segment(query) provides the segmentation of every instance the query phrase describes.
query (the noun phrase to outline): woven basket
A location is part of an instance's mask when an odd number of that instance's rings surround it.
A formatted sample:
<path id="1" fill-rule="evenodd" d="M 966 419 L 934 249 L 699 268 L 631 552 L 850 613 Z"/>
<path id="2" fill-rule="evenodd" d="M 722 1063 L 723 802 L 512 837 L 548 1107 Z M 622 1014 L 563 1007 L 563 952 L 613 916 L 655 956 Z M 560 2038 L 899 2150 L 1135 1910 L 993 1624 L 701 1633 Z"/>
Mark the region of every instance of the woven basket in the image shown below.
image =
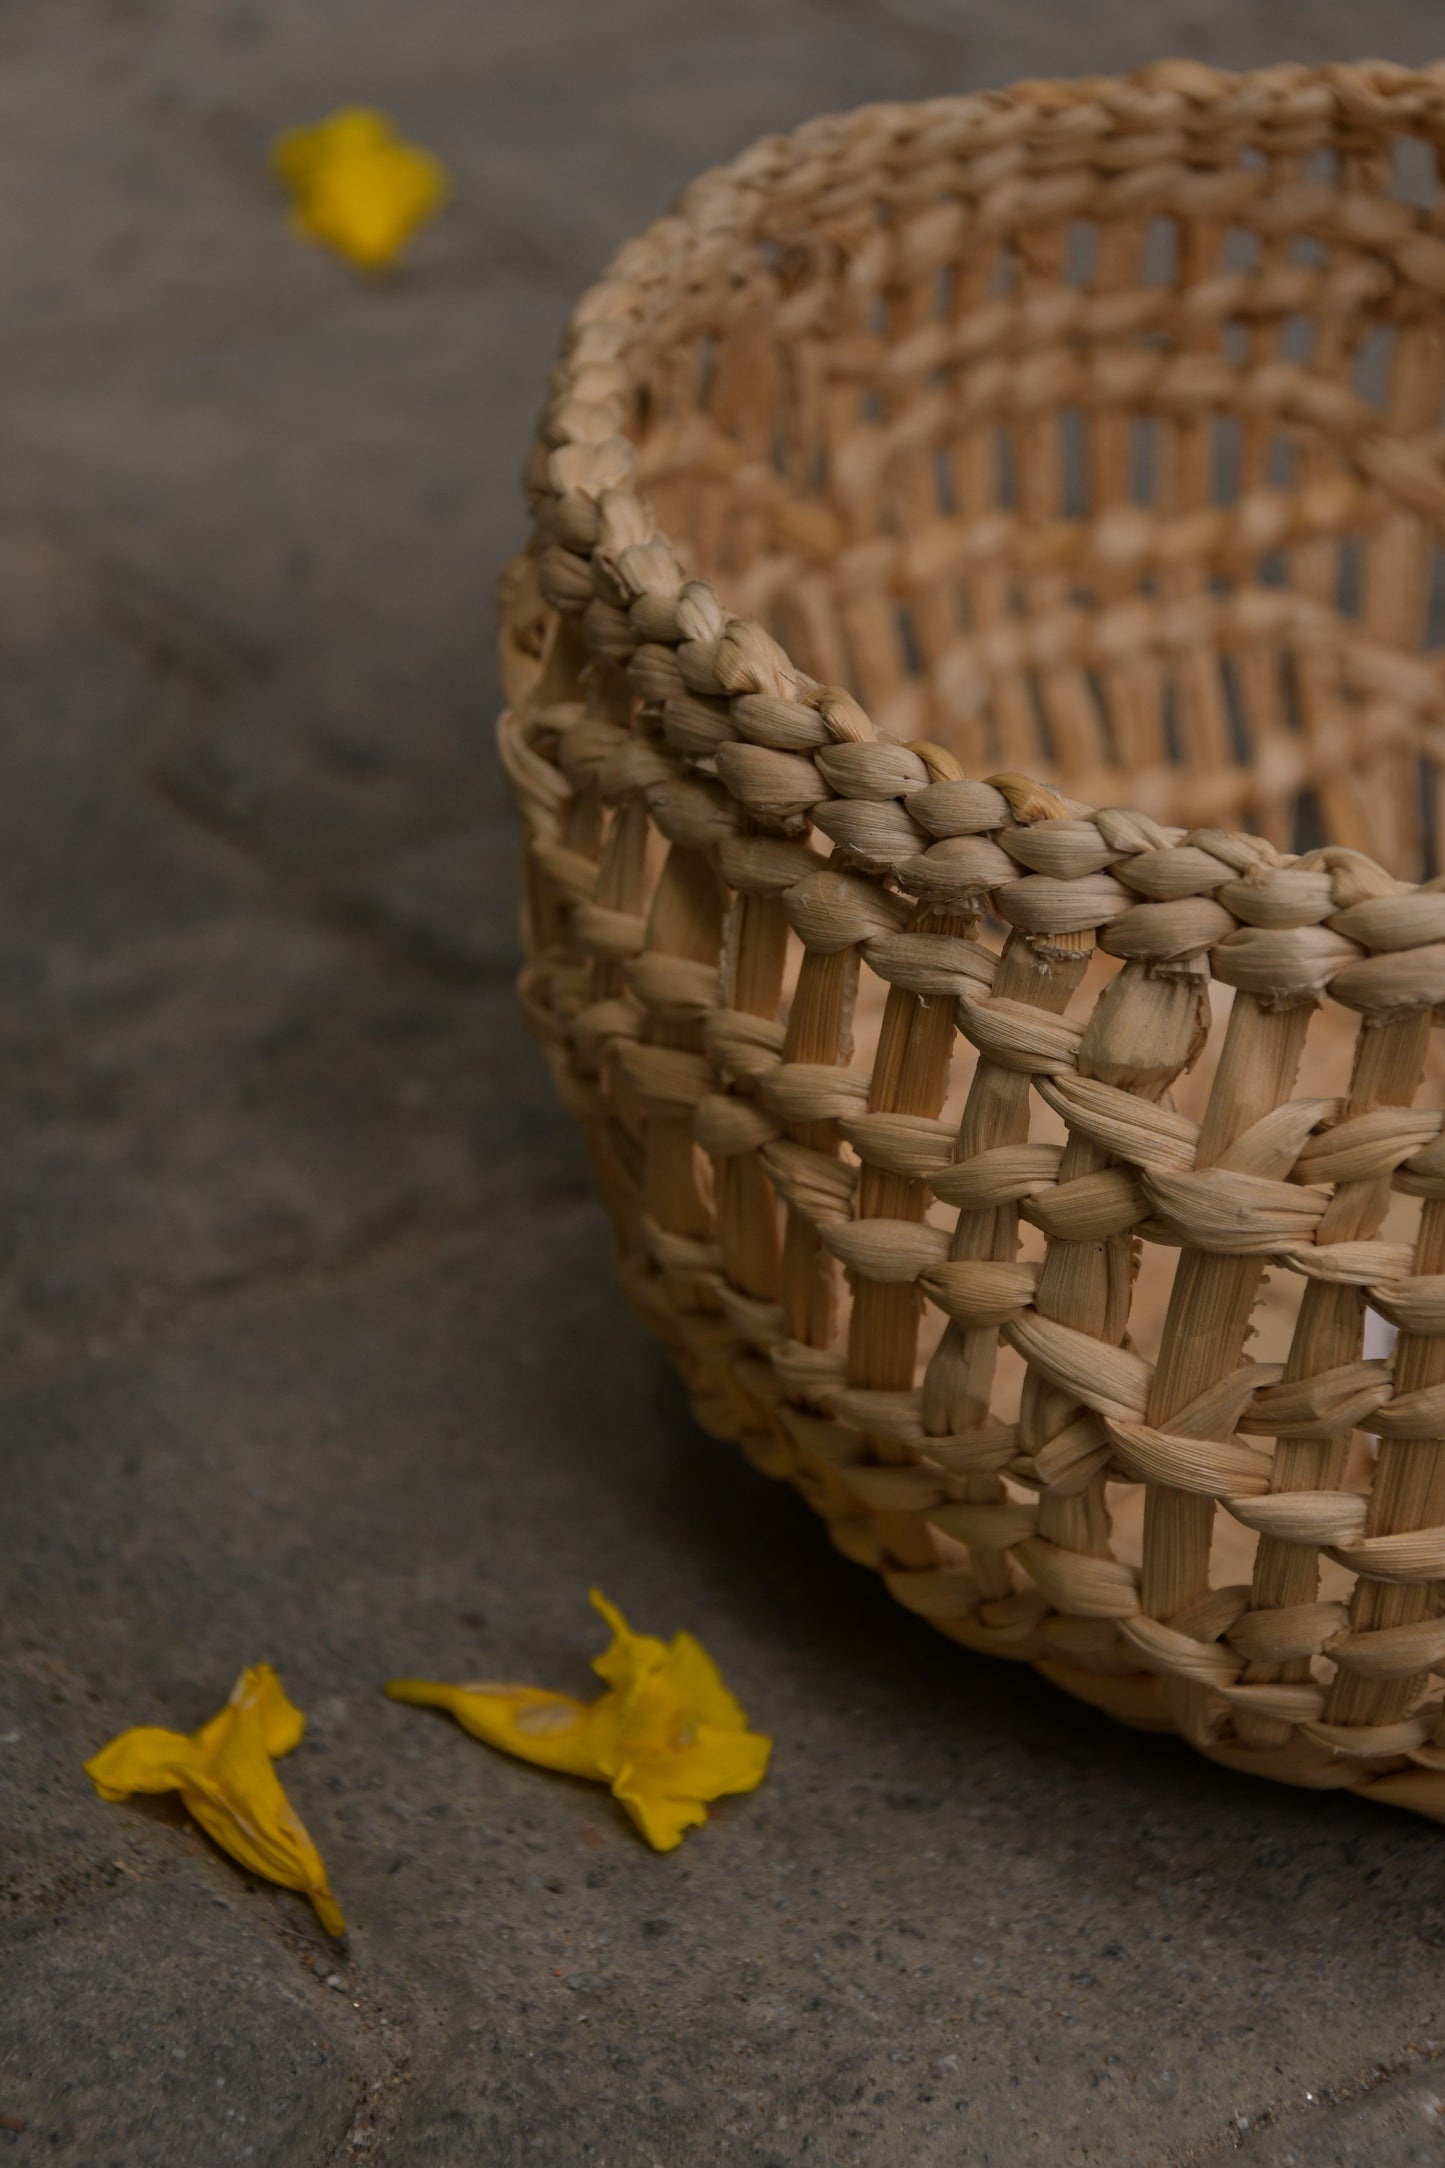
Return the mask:
<path id="1" fill-rule="evenodd" d="M 677 1360 L 700 1420 L 805 1493 L 844 1551 L 960 1644 L 1020 1659 L 1129 1724 L 1173 1730 L 1232 1767 L 1445 1814 L 1445 1095 L 1430 1043 L 1445 995 L 1445 886 L 1428 881 L 1445 725 L 1445 657 L 1424 645 L 1445 494 L 1445 234 L 1435 157 L 1445 142 L 1445 72 L 1370 66 L 1226 76 L 1180 62 L 1125 80 L 1051 84 L 823 119 L 703 177 L 577 306 L 528 473 L 536 533 L 503 580 L 504 755 L 526 824 L 526 1009 L 590 1144 L 631 1300 Z"/>

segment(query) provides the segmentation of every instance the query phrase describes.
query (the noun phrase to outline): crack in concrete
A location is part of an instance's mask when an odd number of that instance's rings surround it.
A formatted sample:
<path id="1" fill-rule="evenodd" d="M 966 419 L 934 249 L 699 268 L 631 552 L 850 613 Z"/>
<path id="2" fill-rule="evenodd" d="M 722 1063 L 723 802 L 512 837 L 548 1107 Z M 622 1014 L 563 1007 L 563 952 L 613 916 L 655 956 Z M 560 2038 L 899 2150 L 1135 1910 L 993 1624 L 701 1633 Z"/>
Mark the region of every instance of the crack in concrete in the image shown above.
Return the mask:
<path id="1" fill-rule="evenodd" d="M 1233 2136 L 1205 2141 L 1205 2149 L 1190 2148 L 1170 2157 L 1176 2168 L 1215 2168 L 1261 2135 L 1282 2130 L 1291 2122 L 1314 2129 L 1323 2117 L 1370 2097 L 1388 2083 L 1428 2069 L 1439 2062 L 1445 2050 L 1431 2043 L 1407 2043 L 1395 2060 L 1375 2065 L 1369 2072 L 1338 2084 L 1322 2084 L 1312 2099 L 1287 2102 L 1251 2113 L 1243 2125 L 1233 2118 Z"/>

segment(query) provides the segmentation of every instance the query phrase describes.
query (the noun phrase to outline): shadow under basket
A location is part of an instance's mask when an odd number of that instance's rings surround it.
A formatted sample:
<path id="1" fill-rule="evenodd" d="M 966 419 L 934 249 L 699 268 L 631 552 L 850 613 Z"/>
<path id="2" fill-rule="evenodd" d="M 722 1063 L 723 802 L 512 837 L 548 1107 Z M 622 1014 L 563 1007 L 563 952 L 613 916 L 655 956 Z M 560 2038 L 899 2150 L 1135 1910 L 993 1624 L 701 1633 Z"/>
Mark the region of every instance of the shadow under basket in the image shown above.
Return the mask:
<path id="1" fill-rule="evenodd" d="M 527 475 L 536 528 L 502 582 L 503 754 L 525 823 L 525 1008 L 589 1143 L 631 1301 L 674 1356 L 701 1422 L 804 1492 L 845 1554 L 878 1570 L 897 1599 L 966 1647 L 1020 1659 L 1126 1723 L 1172 1730 L 1231 1767 L 1445 1814 L 1445 1065 L 1431 1038 L 1445 1003 L 1445 890 L 1436 882 L 1445 656 L 1431 644 L 1445 498 L 1445 70 L 1280 68 L 1237 78 L 1178 62 L 1123 80 L 1054 84 L 822 119 L 701 178 L 576 307 Z"/>

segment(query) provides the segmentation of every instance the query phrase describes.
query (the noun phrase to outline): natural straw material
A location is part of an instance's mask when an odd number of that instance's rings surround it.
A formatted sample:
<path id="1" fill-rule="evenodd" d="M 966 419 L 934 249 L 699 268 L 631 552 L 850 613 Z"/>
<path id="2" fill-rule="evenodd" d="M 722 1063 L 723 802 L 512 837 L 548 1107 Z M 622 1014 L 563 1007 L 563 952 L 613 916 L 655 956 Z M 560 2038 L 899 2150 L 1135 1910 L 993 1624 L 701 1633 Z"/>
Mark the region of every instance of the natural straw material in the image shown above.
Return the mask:
<path id="1" fill-rule="evenodd" d="M 526 825 L 526 1009 L 592 1149 L 631 1300 L 672 1351 L 702 1421 L 804 1491 L 847 1555 L 876 1567 L 898 1599 L 968 1647 L 1018 1657 L 1127 1722 L 1174 1730 L 1233 1767 L 1445 1813 L 1445 1101 L 1429 1042 L 1445 992 L 1445 891 L 1431 880 L 1438 766 L 1445 757 L 1445 659 L 1424 647 L 1445 497 L 1445 70 L 1281 68 L 1238 78 L 1179 62 L 1125 80 L 1055 84 L 826 118 L 702 178 L 577 306 L 528 471 L 536 531 L 503 582 L 504 755 Z"/>

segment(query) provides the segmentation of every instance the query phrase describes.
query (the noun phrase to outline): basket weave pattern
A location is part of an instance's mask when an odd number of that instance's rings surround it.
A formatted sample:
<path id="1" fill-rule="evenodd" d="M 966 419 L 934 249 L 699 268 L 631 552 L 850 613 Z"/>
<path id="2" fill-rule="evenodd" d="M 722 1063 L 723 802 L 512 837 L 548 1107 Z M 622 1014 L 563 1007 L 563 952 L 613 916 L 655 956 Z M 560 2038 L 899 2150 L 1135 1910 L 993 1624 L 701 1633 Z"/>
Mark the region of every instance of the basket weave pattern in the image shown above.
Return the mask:
<path id="1" fill-rule="evenodd" d="M 673 1352 L 702 1421 L 804 1491 L 845 1553 L 878 1569 L 897 1598 L 966 1646 L 1022 1659 L 1127 1722 L 1177 1731 L 1223 1762 L 1312 1787 L 1350 1787 L 1445 1819 L 1445 1351 L 1445 1118 L 1430 1037 L 1445 995 L 1445 891 L 1420 884 L 1445 738 L 1445 660 L 1424 648 L 1445 487 L 1445 233 L 1434 158 L 1445 141 L 1445 73 L 1372 66 L 1227 77 L 1181 62 L 1123 81 L 1052 84 L 823 120 L 702 178 L 577 307 L 528 473 L 536 532 L 502 582 L 503 755 L 526 824 L 525 1007 L 588 1138 L 632 1302 Z M 1365 1351 L 1370 1310 L 1399 1329 L 1389 1354 Z"/>

